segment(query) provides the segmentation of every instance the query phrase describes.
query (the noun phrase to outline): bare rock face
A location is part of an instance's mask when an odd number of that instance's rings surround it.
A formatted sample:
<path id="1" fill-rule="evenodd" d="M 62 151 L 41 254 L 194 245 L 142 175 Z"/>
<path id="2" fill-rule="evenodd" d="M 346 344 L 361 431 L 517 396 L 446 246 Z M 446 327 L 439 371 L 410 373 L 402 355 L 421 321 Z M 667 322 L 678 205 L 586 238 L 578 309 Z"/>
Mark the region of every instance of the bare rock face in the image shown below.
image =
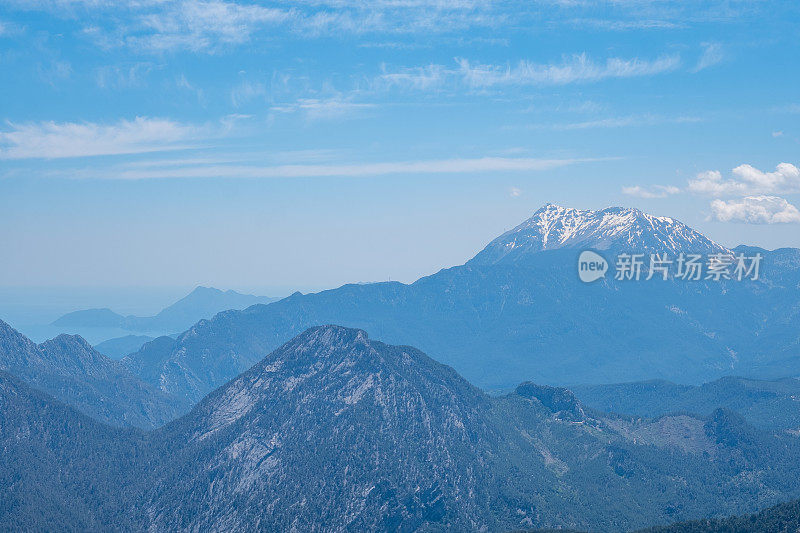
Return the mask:
<path id="1" fill-rule="evenodd" d="M 193 527 L 216 529 L 259 522 L 274 530 L 377 530 L 414 529 L 428 522 L 470 531 L 493 525 L 487 507 L 490 475 L 474 466 L 492 462 L 491 444 L 500 438 L 487 415 L 491 405 L 488 398 L 445 366 L 438 364 L 414 348 L 389 346 L 369 339 L 362 330 L 330 326 L 313 328 L 277 350 L 248 371 L 205 399 L 185 418 L 164 429 L 168 440 L 187 438 L 190 443 L 182 452 L 203 460 L 184 482 L 192 504 L 220 509 L 198 518 Z M 148 511 L 158 526 L 168 530 L 179 523 L 186 509 L 177 504 L 171 483 L 163 484 Z"/>

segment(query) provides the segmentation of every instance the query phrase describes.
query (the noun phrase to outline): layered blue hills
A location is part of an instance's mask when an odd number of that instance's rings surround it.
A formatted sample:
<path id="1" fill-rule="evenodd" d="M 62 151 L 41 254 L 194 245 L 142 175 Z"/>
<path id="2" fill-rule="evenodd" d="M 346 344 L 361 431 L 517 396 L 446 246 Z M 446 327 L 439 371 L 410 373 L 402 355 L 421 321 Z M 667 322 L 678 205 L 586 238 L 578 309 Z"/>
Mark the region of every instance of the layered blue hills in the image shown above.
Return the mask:
<path id="1" fill-rule="evenodd" d="M 267 303 L 277 300 L 275 298 L 242 294 L 232 290 L 222 290 L 211 287 L 198 286 L 191 293 L 163 309 L 155 315 L 147 317 L 124 316 L 106 308 L 80 310 L 65 314 L 53 322 L 53 326 L 69 328 L 117 328 L 130 331 L 180 331 L 189 327 L 200 319 L 213 316 L 218 312 L 230 309 L 242 309 L 258 303 Z"/>
<path id="2" fill-rule="evenodd" d="M 664 379 L 680 383 L 703 383 L 727 375 L 779 377 L 800 374 L 800 251 L 792 249 L 770 251 L 752 248 L 727 249 L 673 218 L 652 216 L 635 209 L 613 208 L 597 211 L 581 211 L 548 204 L 517 228 L 497 238 L 464 265 L 448 268 L 410 284 L 396 282 L 348 285 L 314 294 L 295 294 L 278 302 L 223 313 L 199 322 L 175 339 L 159 338 L 121 361 L 134 373 L 168 393 L 195 401 L 256 363 L 260 358 L 309 327 L 331 323 L 363 329 L 387 342 L 417 346 L 437 360 L 453 367 L 473 384 L 490 391 L 510 390 L 523 379 L 554 385 L 604 383 Z M 761 253 L 763 257 L 758 280 L 683 280 L 617 281 L 610 275 L 591 284 L 582 283 L 577 277 L 577 257 L 584 249 L 596 249 L 612 262 L 615 253 L 626 252 L 669 254 Z"/>
<path id="3" fill-rule="evenodd" d="M 689 519 L 745 513 L 799 496 L 800 442 L 795 435 L 759 431 L 731 410 L 717 409 L 703 417 L 680 414 L 653 419 L 600 414 L 582 405 L 569 390 L 525 382 L 505 396 L 490 396 L 414 347 L 389 345 L 371 338 L 365 331 L 337 326 L 313 327 L 272 352 L 246 372 L 207 395 L 190 412 L 160 428 L 148 431 L 111 427 L 30 386 L 34 384 L 0 370 L 0 495 L 0 530 L 63 531 L 506 531 L 543 528 L 619 531 Z"/>

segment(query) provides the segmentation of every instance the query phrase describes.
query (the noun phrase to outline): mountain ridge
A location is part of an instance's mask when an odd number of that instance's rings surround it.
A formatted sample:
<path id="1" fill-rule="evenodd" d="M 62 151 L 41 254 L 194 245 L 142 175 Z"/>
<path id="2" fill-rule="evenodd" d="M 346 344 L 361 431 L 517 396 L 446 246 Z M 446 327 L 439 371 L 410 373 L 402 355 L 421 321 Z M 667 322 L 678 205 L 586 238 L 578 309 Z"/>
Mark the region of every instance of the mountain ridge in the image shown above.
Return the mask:
<path id="1" fill-rule="evenodd" d="M 525 221 L 493 240 L 466 264 L 483 265 L 524 260 L 527 255 L 548 250 L 593 248 L 599 250 L 611 250 L 644 253 L 668 253 L 676 257 L 679 253 L 729 253 L 730 249 L 718 244 L 673 218 L 653 216 L 634 208 L 611 207 L 597 211 L 566 208 L 553 204 L 546 204 Z"/>
<path id="2" fill-rule="evenodd" d="M 216 313 L 230 309 L 243 309 L 252 305 L 276 301 L 277 298 L 244 294 L 231 290 L 222 290 L 211 287 L 198 286 L 187 295 L 166 307 L 153 316 L 143 317 L 131 315 L 123 316 L 107 308 L 80 310 L 65 314 L 54 321 L 51 325 L 63 327 L 93 327 L 118 328 L 131 331 L 169 331 L 186 329 L 199 320 L 205 318 L 212 318 Z"/>
<path id="3" fill-rule="evenodd" d="M 683 412 L 706 416 L 718 407 L 726 407 L 744 416 L 748 423 L 768 431 L 782 431 L 798 435 L 800 428 L 800 379 L 789 378 L 767 381 L 728 376 L 697 386 L 677 384 L 662 380 L 589 386 L 574 386 L 570 388 L 580 399 L 583 404 L 604 412 L 617 412 L 633 415 L 655 417 L 670 413 Z"/>
<path id="4" fill-rule="evenodd" d="M 157 427 L 179 415 L 186 409 L 187 405 L 181 398 L 169 396 L 136 377 L 121 365 L 98 352 L 80 336 L 64 334 L 37 345 L 0 319 L 0 369 L 48 393 L 88 415 L 113 425 L 147 428 Z"/>
<path id="5" fill-rule="evenodd" d="M 351 284 L 318 293 L 293 295 L 278 302 L 217 314 L 213 319 L 200 321 L 171 343 L 162 343 L 156 356 L 152 345 L 126 357 L 128 368 L 143 367 L 136 359 L 158 360 L 159 368 L 141 377 L 158 387 L 163 379 L 177 386 L 169 391 L 196 401 L 308 327 L 332 323 L 363 329 L 388 342 L 416 346 L 454 368 L 476 385 L 487 390 L 511 390 L 521 378 L 551 385 L 618 382 L 657 378 L 686 383 L 702 383 L 733 373 L 762 377 L 780 377 L 800 371 L 800 335 L 796 326 L 800 320 L 800 262 L 794 262 L 792 251 L 765 252 L 759 281 L 683 281 L 677 280 L 619 281 L 609 277 L 592 284 L 580 283 L 576 272 L 578 249 L 560 248 L 525 254 L 525 260 L 479 261 L 445 269 L 409 284 L 395 283 Z"/>
<path id="6" fill-rule="evenodd" d="M 0 423 L 0 445 L 13 442 L 14 457 L 53 438 L 82 443 L 43 463 L 41 472 L 22 469 L 9 478 L 0 465 L 0 488 L 11 479 L 29 486 L 39 480 L 58 492 L 63 483 L 94 491 L 79 510 L 80 515 L 155 531 L 241 529 L 294 530 L 504 530 L 552 527 L 616 531 L 698 517 L 748 512 L 797 495 L 799 440 L 758 432 L 733 413 L 718 409 L 706 418 L 678 415 L 651 420 L 639 417 L 601 416 L 583 407 L 569 391 L 525 382 L 505 396 L 491 398 L 451 369 L 412 347 L 391 345 L 373 339 L 362 330 L 329 325 L 310 328 L 269 354 L 254 367 L 210 394 L 181 418 L 151 432 L 123 431 L 109 434 L 106 426 L 85 417 L 78 419 L 46 405 L 32 409 L 5 391 L 0 373 L 0 419 L 11 417 L 13 423 Z M 89 468 L 89 473 L 73 468 L 54 478 L 63 459 L 84 465 L 100 452 L 110 461 Z M 36 511 L 0 506 L 0 526 L 15 520 L 15 513 Z M 46 509 L 68 524 L 67 509 Z M 24 430 L 31 417 L 38 417 L 36 432 Z M 601 498 L 614 505 L 590 505 Z"/>

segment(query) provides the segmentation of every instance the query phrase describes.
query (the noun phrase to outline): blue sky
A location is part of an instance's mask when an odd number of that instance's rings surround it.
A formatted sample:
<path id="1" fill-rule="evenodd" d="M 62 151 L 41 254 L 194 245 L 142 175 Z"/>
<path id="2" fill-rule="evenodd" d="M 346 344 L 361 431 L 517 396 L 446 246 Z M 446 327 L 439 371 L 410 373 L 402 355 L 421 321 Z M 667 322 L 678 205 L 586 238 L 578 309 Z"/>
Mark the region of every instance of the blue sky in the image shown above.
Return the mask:
<path id="1" fill-rule="evenodd" d="M 717 1 L 625 0 L 594 2 L 577 0 L 513 2 L 413 0 L 262 2 L 142 0 L 107 2 L 103 0 L 4 1 L 0 8 L 0 207 L 1 285 L 22 287 L 219 286 L 263 292 L 329 287 L 350 281 L 409 280 L 467 260 L 493 237 L 524 219 L 546 201 L 587 209 L 622 204 L 681 219 L 725 245 L 800 246 L 800 31 L 800 7 L 792 1 Z"/>

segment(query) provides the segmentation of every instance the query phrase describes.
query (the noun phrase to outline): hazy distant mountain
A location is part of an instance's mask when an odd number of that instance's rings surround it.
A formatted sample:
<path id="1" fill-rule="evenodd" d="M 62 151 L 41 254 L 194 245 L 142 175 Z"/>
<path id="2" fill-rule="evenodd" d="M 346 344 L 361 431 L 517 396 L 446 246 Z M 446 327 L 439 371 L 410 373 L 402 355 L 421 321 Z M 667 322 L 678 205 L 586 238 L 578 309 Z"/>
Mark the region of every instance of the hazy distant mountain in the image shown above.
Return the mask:
<path id="1" fill-rule="evenodd" d="M 31 385 L 52 395 L 60 400 L 97 419 L 114 425 L 146 428 L 157 427 L 174 418 L 186 409 L 185 399 L 169 396 L 130 373 L 117 362 L 94 350 L 85 340 L 78 336 L 62 335 L 38 345 L 32 342 L 4 322 L 0 321 L 0 369 L 9 373 Z"/>
<path id="2" fill-rule="evenodd" d="M 146 343 L 152 341 L 154 337 L 143 335 L 128 335 L 122 337 L 114 338 L 100 343 L 94 346 L 95 350 L 113 359 L 122 359 L 125 355 L 137 351 Z"/>
<path id="3" fill-rule="evenodd" d="M 0 444 L 12 457 L 0 465 L 0 492 L 14 496 L 0 500 L 0 529 L 32 523 L 65 525 L 66 529 L 88 529 L 96 522 L 141 530 L 324 530 L 461 531 L 556 527 L 616 531 L 691 518 L 748 512 L 800 495 L 800 439 L 757 431 L 731 411 L 717 410 L 706 419 L 683 415 L 648 419 L 598 415 L 583 407 L 568 390 L 525 383 L 505 397 L 490 398 L 454 372 L 411 347 L 386 345 L 369 339 L 364 331 L 324 325 L 303 333 L 203 400 L 188 415 L 149 433 L 116 431 L 81 416 L 10 379 L 0 379 Z"/>
<path id="4" fill-rule="evenodd" d="M 213 288 L 200 286 L 193 290 L 190 294 L 173 304 L 165 308 L 153 317 L 141 318 L 134 320 L 135 327 L 141 330 L 154 329 L 180 330 L 185 329 L 201 319 L 213 317 L 216 313 L 231 309 L 243 309 L 252 305 L 269 303 L 278 300 L 270 297 L 242 294 L 232 290 L 225 291 Z"/>
<path id="5" fill-rule="evenodd" d="M 67 313 L 52 323 L 53 326 L 114 328 L 120 328 L 124 327 L 126 317 L 118 314 L 107 308 L 93 309 L 83 310 Z"/>
<path id="6" fill-rule="evenodd" d="M 232 290 L 223 291 L 215 288 L 197 287 L 187 296 L 160 311 L 157 315 L 149 317 L 123 316 L 108 309 L 91 309 L 72 312 L 65 315 L 53 322 L 54 326 L 68 327 L 119 328 L 132 331 L 182 331 L 201 319 L 213 317 L 218 312 L 231 309 L 243 309 L 255 304 L 273 302 L 275 298 L 242 294 Z"/>
<path id="7" fill-rule="evenodd" d="M 578 281 L 576 260 L 582 246 L 658 251 L 662 253 L 714 251 L 722 248 L 674 219 L 650 217 L 637 210 L 612 209 L 596 212 L 569 210 L 550 205 L 536 212 L 530 220 L 491 244 L 466 265 L 446 269 L 408 285 L 396 282 L 352 285 L 305 296 L 297 293 L 281 301 L 217 315 L 213 319 L 201 321 L 173 341 L 149 348 L 147 354 L 131 354 L 127 359 L 129 368 L 149 366 L 142 358 L 159 365 L 140 375 L 154 385 L 194 401 L 243 371 L 284 342 L 311 326 L 332 323 L 361 328 L 389 342 L 419 346 L 439 361 L 451 365 L 474 384 L 492 390 L 510 390 L 522 377 L 549 384 L 610 383 L 658 378 L 697 384 L 732 374 L 773 378 L 800 373 L 800 250 L 759 251 L 764 255 L 759 281 L 615 281 L 611 275 L 590 285 Z M 498 253 L 509 242 L 515 243 L 512 252 Z"/>
<path id="8" fill-rule="evenodd" d="M 800 435 L 800 379 L 788 378 L 772 381 L 765 381 L 732 377 L 727 377 L 699 386 L 687 386 L 659 380 L 609 385 L 585 385 L 571 388 L 584 404 L 602 411 L 654 417 L 677 412 L 687 412 L 706 416 L 721 406 L 730 409 L 742 415 L 751 424 L 768 430 L 788 430 Z"/>

